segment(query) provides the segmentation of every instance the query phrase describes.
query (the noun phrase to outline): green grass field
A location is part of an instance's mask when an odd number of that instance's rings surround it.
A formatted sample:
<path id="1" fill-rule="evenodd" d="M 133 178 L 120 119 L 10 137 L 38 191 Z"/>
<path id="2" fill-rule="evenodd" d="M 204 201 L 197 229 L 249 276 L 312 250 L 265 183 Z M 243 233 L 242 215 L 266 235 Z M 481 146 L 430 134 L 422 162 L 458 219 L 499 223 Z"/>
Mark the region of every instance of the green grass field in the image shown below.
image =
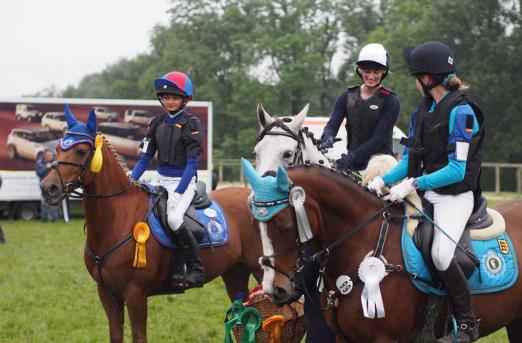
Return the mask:
<path id="1" fill-rule="evenodd" d="M 86 271 L 83 261 L 83 252 L 85 241 L 82 220 L 76 219 L 67 224 L 43 224 L 39 222 L 2 221 L 7 243 L 0 246 L 0 342 L 108 342 L 108 327 L 105 314 L 97 295 L 95 283 Z M 218 279 L 201 289 L 188 291 L 185 295 L 167 296 L 160 296 L 149 298 L 148 337 L 150 342 L 223 342 L 223 318 L 229 303 L 222 281 Z M 505 331 L 503 330 L 480 340 L 482 343 L 507 342 Z M 126 341 L 130 341 L 130 329 L 126 320 L 125 331 Z"/>

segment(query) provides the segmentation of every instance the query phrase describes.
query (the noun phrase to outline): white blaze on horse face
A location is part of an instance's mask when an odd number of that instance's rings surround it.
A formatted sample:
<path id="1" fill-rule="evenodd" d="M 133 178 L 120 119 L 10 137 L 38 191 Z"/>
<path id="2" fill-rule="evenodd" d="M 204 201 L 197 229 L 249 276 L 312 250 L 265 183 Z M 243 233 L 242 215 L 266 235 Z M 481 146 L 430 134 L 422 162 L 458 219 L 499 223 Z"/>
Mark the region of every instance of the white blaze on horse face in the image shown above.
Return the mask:
<path id="1" fill-rule="evenodd" d="M 271 240 L 268 236 L 267 228 L 267 224 L 263 222 L 259 222 L 260 233 L 262 242 L 263 252 L 263 256 L 270 256 L 274 254 L 274 251 Z M 261 265 L 264 272 L 262 284 L 263 290 L 266 294 L 273 294 L 273 287 L 272 287 L 275 275 L 275 270 L 269 267 Z M 274 258 L 269 258 L 272 265 L 274 264 Z"/>
<path id="2" fill-rule="evenodd" d="M 295 153 L 299 143 L 294 139 L 290 137 L 282 135 L 265 135 L 261 141 L 255 146 L 256 162 L 256 170 L 261 176 L 268 171 L 276 171 L 279 165 L 286 167 L 293 162 Z M 284 132 L 281 128 L 273 128 L 272 132 Z"/>

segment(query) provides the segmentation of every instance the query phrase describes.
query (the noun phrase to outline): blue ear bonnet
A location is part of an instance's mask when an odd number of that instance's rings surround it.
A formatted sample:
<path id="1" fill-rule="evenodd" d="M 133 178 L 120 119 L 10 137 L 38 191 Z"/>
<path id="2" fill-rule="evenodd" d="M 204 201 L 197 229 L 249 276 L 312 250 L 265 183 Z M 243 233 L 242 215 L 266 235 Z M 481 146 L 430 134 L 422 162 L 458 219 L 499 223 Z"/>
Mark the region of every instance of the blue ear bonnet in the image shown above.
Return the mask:
<path id="1" fill-rule="evenodd" d="M 62 150 L 66 151 L 76 145 L 80 143 L 86 143 L 93 147 L 96 134 L 96 116 L 94 110 L 91 111 L 88 118 L 87 124 L 80 122 L 75 118 L 68 105 L 66 103 L 64 107 L 65 117 L 68 125 L 68 129 L 65 135 L 60 141 L 60 145 Z"/>
<path id="2" fill-rule="evenodd" d="M 279 166 L 276 177 L 270 176 L 260 177 L 252 166 L 247 160 L 242 158 L 242 163 L 245 176 L 252 187 L 254 193 L 251 209 L 252 214 L 257 220 L 265 222 L 269 220 L 275 215 L 289 205 L 289 201 L 290 184 L 289 182 L 287 173 L 283 167 Z"/>

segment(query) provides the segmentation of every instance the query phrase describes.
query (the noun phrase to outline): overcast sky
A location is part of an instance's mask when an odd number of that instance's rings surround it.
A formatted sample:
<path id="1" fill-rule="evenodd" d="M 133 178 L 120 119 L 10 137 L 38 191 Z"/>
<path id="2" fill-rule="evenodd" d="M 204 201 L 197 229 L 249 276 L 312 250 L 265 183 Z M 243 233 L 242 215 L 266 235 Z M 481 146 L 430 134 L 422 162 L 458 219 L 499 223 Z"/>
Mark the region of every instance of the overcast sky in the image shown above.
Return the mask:
<path id="1" fill-rule="evenodd" d="M 156 24 L 167 24 L 169 17 L 167 11 L 170 7 L 170 0 L 0 0 L 0 97 L 9 96 L 19 96 L 31 94 L 53 85 L 63 90 L 67 85 L 77 85 L 83 76 L 100 71 L 106 66 L 124 57 L 131 58 L 142 52 L 149 51 L 149 40 L 152 29 Z"/>

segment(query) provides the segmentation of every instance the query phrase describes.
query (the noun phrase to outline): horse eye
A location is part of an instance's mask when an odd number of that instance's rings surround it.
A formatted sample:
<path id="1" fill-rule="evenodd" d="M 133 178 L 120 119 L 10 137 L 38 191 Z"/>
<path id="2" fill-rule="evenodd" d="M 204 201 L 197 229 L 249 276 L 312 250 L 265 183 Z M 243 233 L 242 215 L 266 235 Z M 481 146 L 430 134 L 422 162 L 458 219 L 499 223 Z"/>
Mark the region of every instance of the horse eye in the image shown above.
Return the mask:
<path id="1" fill-rule="evenodd" d="M 283 158 L 286 158 L 287 159 L 292 157 L 293 153 L 291 151 L 287 151 L 283 154 Z"/>
<path id="2" fill-rule="evenodd" d="M 76 155 L 80 157 L 81 157 L 85 156 L 86 152 L 86 150 L 80 149 L 76 151 Z"/>

